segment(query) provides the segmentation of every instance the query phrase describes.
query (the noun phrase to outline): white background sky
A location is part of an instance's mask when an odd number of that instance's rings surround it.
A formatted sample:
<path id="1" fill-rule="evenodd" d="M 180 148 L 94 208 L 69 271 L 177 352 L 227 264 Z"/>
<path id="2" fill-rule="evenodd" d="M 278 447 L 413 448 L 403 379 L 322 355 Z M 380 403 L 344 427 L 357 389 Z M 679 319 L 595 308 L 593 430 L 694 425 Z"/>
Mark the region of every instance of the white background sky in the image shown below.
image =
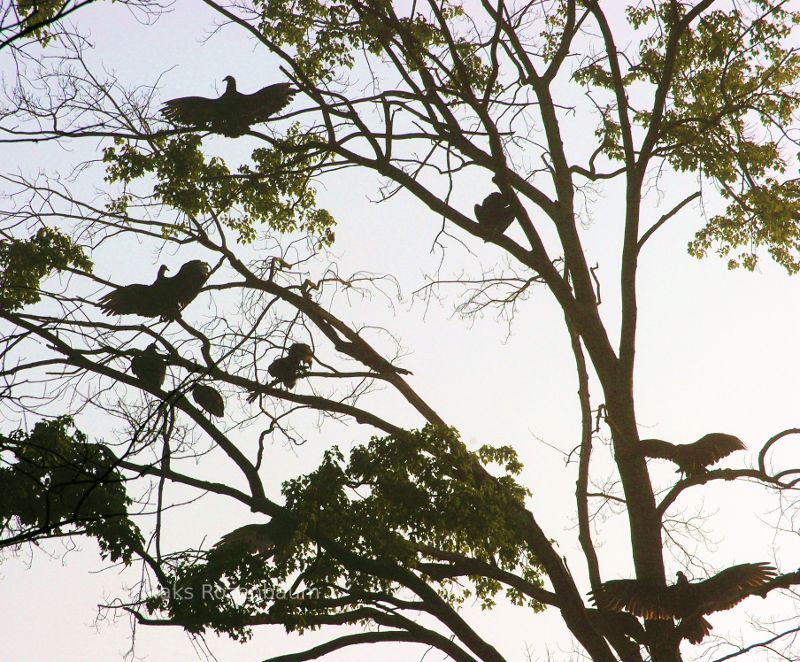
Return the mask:
<path id="1" fill-rule="evenodd" d="M 427 307 L 410 296 L 439 262 L 431 246 L 441 221 L 404 194 L 378 206 L 374 176 L 353 172 L 328 179 L 319 200 L 338 220 L 334 250 L 345 272 L 358 269 L 397 274 L 405 298 L 389 311 L 382 301 L 353 304 L 349 320 L 385 319 L 410 352 L 400 363 L 415 373 L 410 382 L 474 448 L 483 443 L 514 444 L 526 466 L 522 481 L 533 491 L 531 506 L 547 534 L 557 539 L 575 577 L 584 577 L 572 518 L 575 465 L 565 466 L 563 454 L 578 444 L 576 382 L 561 313 L 545 290 L 540 288 L 522 306 L 510 328 L 489 314 L 477 320 L 462 320 L 452 313 L 458 290 Z M 694 203 L 657 234 L 643 251 L 639 275 L 640 314 L 636 380 L 637 411 L 643 434 L 685 443 L 714 430 L 738 435 L 754 450 L 776 431 L 800 425 L 797 339 L 800 281 L 764 261 L 757 273 L 731 272 L 716 257 L 700 262 L 686 255 L 686 245 L 702 222 L 703 209 Z M 58 543 L 46 543 L 44 549 L 5 558 L 0 567 L 0 660 L 115 660 L 129 647 L 131 632 L 127 619 L 96 623 L 97 605 L 119 596 L 136 581 L 136 572 L 106 569 L 91 542 L 81 541 L 80 550 L 64 556 Z M 204 43 L 214 19 L 197 3 L 182 3 L 151 27 L 139 24 L 121 6 L 94 6 L 78 16 L 81 29 L 91 31 L 95 57 L 130 85 L 151 84 L 161 71 L 174 67 L 161 81 L 161 98 L 222 92 L 222 77 L 233 73 L 245 93 L 281 79 L 272 62 L 233 29 L 225 29 Z M 754 488 L 721 485 L 704 491 L 702 502 L 684 494 L 675 511 L 703 506 L 709 518 L 711 550 L 697 544 L 700 557 L 715 569 L 746 561 L 776 561 L 783 572 L 797 568 L 800 548 L 792 531 L 773 537 L 770 525 L 777 521 L 777 500 Z M 469 621 L 511 660 L 535 659 L 571 660 L 571 648 L 555 614 L 535 615 L 503 606 L 488 614 L 468 607 Z M 616 301 L 615 259 L 620 231 L 621 191 L 609 185 L 593 206 L 591 223 L 583 233 L 591 263 L 599 262 L 605 315 L 613 320 Z M 277 445 L 269 449 L 265 477 L 275 488 L 283 478 L 309 470 L 332 443 L 347 448 L 372 432 L 368 428 L 332 426 L 297 451 Z M 278 629 L 259 631 L 249 646 L 209 636 L 210 649 L 221 661 L 252 661 L 314 645 L 326 638 L 312 633 L 299 642 Z M 2 147 L 1 169 L 29 173 L 66 167 L 100 144 L 83 144 L 71 152 L 44 146 Z M 206 503 L 176 525 L 179 539 L 197 545 L 205 535 L 211 541 L 249 518 L 249 513 Z M 137 630 L 136 656 L 155 662 L 193 658 L 193 643 L 179 630 L 162 628 Z M 631 576 L 624 520 L 609 521 L 597 537 L 604 579 Z M 445 273 L 478 273 L 504 257 L 468 238 L 471 255 L 450 240 Z M 329 660 L 418 660 L 422 649 L 384 645 L 341 652 Z M 665 185 L 664 202 L 650 196 L 647 220 L 652 222 L 693 184 L 690 179 Z M 235 158 L 246 158 L 252 138 L 241 138 L 234 143 L 215 138 L 205 146 Z M 750 599 L 744 604 L 747 611 L 791 616 L 794 608 L 782 601 Z M 476 182 L 455 194 L 466 211 L 490 190 L 490 183 Z M 139 271 L 118 261 L 98 263 L 98 273 L 124 281 L 124 270 Z M 252 450 L 260 428 L 251 427 L 233 436 L 242 447 Z M 756 452 L 731 455 L 723 466 L 752 465 Z M 786 466 L 798 456 L 791 438 L 777 464 Z M 665 487 L 675 474 L 666 462 L 655 471 Z M 720 634 L 725 633 L 726 617 L 717 613 L 711 619 Z M 576 147 L 581 139 L 579 121 L 570 136 Z M 8 74 L 10 64 L 0 53 L 0 69 Z M 591 136 L 595 124 L 589 120 L 581 129 Z M 90 418 L 80 426 L 94 436 Z M 669 560 L 670 574 L 682 567 Z M 420 422 L 400 411 L 410 425 Z"/>

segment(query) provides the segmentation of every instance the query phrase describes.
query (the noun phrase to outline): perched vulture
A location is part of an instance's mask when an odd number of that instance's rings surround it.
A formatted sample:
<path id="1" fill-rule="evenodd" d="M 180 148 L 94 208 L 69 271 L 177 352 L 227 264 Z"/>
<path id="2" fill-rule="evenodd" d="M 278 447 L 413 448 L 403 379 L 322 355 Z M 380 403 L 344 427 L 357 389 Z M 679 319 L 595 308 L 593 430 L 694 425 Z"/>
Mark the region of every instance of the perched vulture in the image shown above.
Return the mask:
<path id="1" fill-rule="evenodd" d="M 599 594 L 592 595 L 592 600 L 599 608 L 617 611 L 625 610 L 639 617 L 649 620 L 662 620 L 679 619 L 678 634 L 692 643 L 699 643 L 709 632 L 712 626 L 702 617 L 713 612 L 728 610 L 769 582 L 777 575 L 777 569 L 766 562 L 735 565 L 722 571 L 710 578 L 699 582 L 689 582 L 682 572 L 677 573 L 677 583 L 664 587 L 651 586 L 637 580 L 615 580 L 603 583 Z"/>
<path id="2" fill-rule="evenodd" d="M 159 317 L 165 321 L 173 321 L 179 316 L 182 309 L 198 295 L 209 276 L 209 265 L 201 260 L 193 260 L 184 264 L 174 277 L 165 277 L 164 273 L 168 270 L 163 264 L 160 268 L 156 279 L 151 285 L 133 284 L 117 288 L 100 299 L 99 308 L 108 315 L 125 315 L 132 314 L 148 317 Z"/>
<path id="3" fill-rule="evenodd" d="M 158 303 L 153 294 L 160 286 L 164 279 L 164 274 L 169 268 L 161 264 L 155 281 L 151 285 L 139 284 L 133 284 L 117 288 L 100 299 L 99 304 L 100 309 L 107 315 L 124 315 L 133 314 L 148 317 L 159 317 L 161 313 Z"/>
<path id="4" fill-rule="evenodd" d="M 308 344 L 302 343 L 294 343 L 289 347 L 286 358 L 295 363 L 299 366 L 301 363 L 310 368 L 314 356 L 312 348 Z"/>
<path id="5" fill-rule="evenodd" d="M 269 374 L 289 389 L 293 388 L 296 384 L 298 374 L 300 366 L 299 362 L 290 359 L 288 355 L 274 360 L 270 365 L 268 369 Z"/>
<path id="6" fill-rule="evenodd" d="M 646 456 L 667 459 L 678 465 L 679 471 L 690 477 L 707 473 L 707 467 L 715 463 L 733 452 L 746 449 L 744 444 L 737 436 L 721 433 L 708 433 L 695 442 L 688 444 L 673 444 L 669 442 L 657 439 L 645 439 L 640 442 L 642 451 Z"/>
<path id="7" fill-rule="evenodd" d="M 267 554 L 271 557 L 285 549 L 289 543 L 295 530 L 295 526 L 284 523 L 278 523 L 275 519 L 263 524 L 251 524 L 240 527 L 226 534 L 213 546 L 209 558 L 209 562 L 220 560 L 222 555 L 240 557 L 249 554 Z"/>
<path id="8" fill-rule="evenodd" d="M 192 389 L 192 396 L 196 403 L 203 409 L 212 415 L 218 417 L 224 416 L 224 401 L 221 394 L 217 390 L 210 386 L 204 384 L 196 383 Z"/>
<path id="9" fill-rule="evenodd" d="M 474 205 L 474 212 L 477 220 L 490 234 L 499 236 L 504 233 L 514 220 L 516 216 L 516 202 L 500 192 L 493 192 L 486 197 L 481 204 Z"/>
<path id="10" fill-rule="evenodd" d="M 214 548 L 226 547 L 230 548 L 234 546 L 253 553 L 262 553 L 272 551 L 276 543 L 276 538 L 284 537 L 288 540 L 288 536 L 277 536 L 277 526 L 273 520 L 264 524 L 251 524 L 240 527 L 226 534 L 215 544 Z"/>
<path id="11" fill-rule="evenodd" d="M 167 363 L 164 358 L 158 354 L 156 343 L 151 343 L 146 349 L 135 356 L 131 361 L 131 370 L 142 382 L 146 386 L 151 389 L 157 389 L 163 385 L 165 379 Z"/>
<path id="12" fill-rule="evenodd" d="M 158 284 L 154 293 L 156 299 L 160 302 L 162 319 L 171 321 L 177 318 L 182 310 L 198 296 L 209 276 L 210 269 L 208 264 L 200 260 L 193 260 L 184 264 L 175 276 L 168 278 L 164 278 Z"/>
<path id="13" fill-rule="evenodd" d="M 238 137 L 247 132 L 252 124 L 263 122 L 286 106 L 297 91 L 288 83 L 278 83 L 267 86 L 252 94 L 244 94 L 236 91 L 236 82 L 233 76 L 225 76 L 226 90 L 221 96 L 215 99 L 196 96 L 178 98 L 166 101 L 162 109 L 162 114 L 173 123 L 212 131 L 230 137 Z"/>
<path id="14" fill-rule="evenodd" d="M 298 377 L 312 364 L 314 356 L 312 348 L 308 344 L 302 343 L 294 343 L 288 349 L 286 355 L 275 359 L 269 366 L 268 371 L 275 381 L 282 383 L 286 388 L 291 389 L 296 385 Z M 248 402 L 253 402 L 258 397 L 258 393 L 254 393 L 248 398 Z"/>

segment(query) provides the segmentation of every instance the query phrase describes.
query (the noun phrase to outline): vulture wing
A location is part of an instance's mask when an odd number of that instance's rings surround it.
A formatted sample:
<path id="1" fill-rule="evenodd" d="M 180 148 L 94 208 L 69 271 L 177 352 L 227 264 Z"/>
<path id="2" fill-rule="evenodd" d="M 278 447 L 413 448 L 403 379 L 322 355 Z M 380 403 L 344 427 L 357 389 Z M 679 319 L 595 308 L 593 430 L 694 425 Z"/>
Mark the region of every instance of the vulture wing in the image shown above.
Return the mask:
<path id="1" fill-rule="evenodd" d="M 155 343 L 152 343 L 142 352 L 131 360 L 131 368 L 133 373 L 147 386 L 152 389 L 157 389 L 164 383 L 166 372 L 166 361 L 157 352 L 157 347 Z"/>
<path id="2" fill-rule="evenodd" d="M 224 401 L 222 396 L 217 390 L 210 386 L 198 383 L 193 386 L 192 391 L 192 396 L 197 404 L 206 411 L 214 416 L 219 417 L 224 416 Z"/>
<path id="3" fill-rule="evenodd" d="M 676 445 L 666 441 L 658 439 L 644 439 L 640 441 L 640 448 L 645 456 L 666 459 L 676 462 Z"/>
<path id="4" fill-rule="evenodd" d="M 694 443 L 677 445 L 669 442 L 657 439 L 643 439 L 640 443 L 643 452 L 646 456 L 667 459 L 678 465 L 680 471 L 688 475 L 694 475 L 704 473 L 708 467 L 735 451 L 745 449 L 743 442 L 737 436 L 721 433 L 709 433 Z"/>
<path id="5" fill-rule="evenodd" d="M 695 644 L 700 643 L 713 627 L 703 616 L 707 614 L 730 609 L 776 576 L 777 570 L 766 562 L 759 562 L 733 566 L 701 582 L 679 583 L 668 589 L 673 592 L 677 608 L 676 614 L 682 618 L 677 630 L 679 635 Z"/>
<path id="6" fill-rule="evenodd" d="M 147 317 L 158 316 L 158 312 L 153 313 L 154 309 L 149 301 L 150 286 L 142 284 L 133 284 L 118 288 L 103 296 L 99 301 L 99 307 L 106 315 L 122 315 L 133 314 Z"/>
<path id="7" fill-rule="evenodd" d="M 156 280 L 151 285 L 139 284 L 133 284 L 117 288 L 101 297 L 99 301 L 99 308 L 107 315 L 122 315 L 133 314 L 148 317 L 156 317 L 162 314 L 156 294 L 166 279 L 164 277 L 167 267 L 162 265 L 159 270 Z"/>
<path id="8" fill-rule="evenodd" d="M 241 121 L 251 124 L 264 121 L 287 106 L 297 91 L 291 87 L 290 83 L 277 83 L 265 87 L 252 94 L 237 94 L 236 105 L 232 110 Z"/>
<path id="9" fill-rule="evenodd" d="M 759 588 L 773 579 L 778 573 L 777 569 L 768 563 L 764 562 L 742 564 L 730 567 L 703 581 L 685 585 L 686 595 L 681 599 L 685 613 L 693 613 L 706 614 L 730 609 Z"/>
<path id="10" fill-rule="evenodd" d="M 190 303 L 198 295 L 209 276 L 210 269 L 208 264 L 200 260 L 192 260 L 182 266 L 178 273 L 172 279 L 171 287 L 177 302 L 181 309 Z"/>
<path id="11" fill-rule="evenodd" d="M 598 594 L 592 594 L 592 600 L 599 608 L 617 611 L 625 610 L 637 616 L 650 620 L 668 620 L 673 618 L 675 614 L 675 607 L 672 593 L 668 590 L 649 585 L 637 580 L 624 579 L 608 581 L 602 584 Z"/>
<path id="12" fill-rule="evenodd" d="M 679 635 L 693 643 L 698 643 L 711 631 L 711 624 L 702 617 L 706 614 L 729 609 L 773 579 L 777 574 L 777 569 L 765 562 L 741 564 L 731 567 L 703 581 L 690 583 L 679 572 L 679 582 L 666 588 L 651 586 L 636 580 L 615 580 L 603 583 L 598 595 L 592 595 L 592 599 L 599 608 L 617 611 L 625 610 L 639 617 L 652 620 L 669 620 L 675 618 L 682 619 L 677 629 Z"/>
<path id="13" fill-rule="evenodd" d="M 224 117 L 225 104 L 221 97 L 216 99 L 197 96 L 190 96 L 173 99 L 165 102 L 161 110 L 162 115 L 167 119 L 177 124 L 202 128 L 207 128 Z"/>
<path id="14" fill-rule="evenodd" d="M 223 536 L 214 546 L 209 561 L 213 561 L 214 555 L 224 550 L 228 550 L 233 554 L 244 554 L 263 553 L 276 554 L 283 557 L 295 531 L 295 526 L 284 522 L 279 522 L 274 519 L 264 524 L 252 524 L 241 527 Z"/>
<path id="15" fill-rule="evenodd" d="M 263 88 L 252 94 L 244 94 L 234 91 L 228 92 L 220 98 L 217 110 L 217 114 L 211 122 L 211 129 L 228 137 L 237 137 L 246 133 L 253 124 L 267 120 L 272 115 L 278 112 L 287 105 L 297 90 L 292 89 L 289 83 L 278 83 Z"/>
<path id="16" fill-rule="evenodd" d="M 267 552 L 273 549 L 275 541 L 271 531 L 272 527 L 269 522 L 265 524 L 249 524 L 236 529 L 226 534 L 214 545 L 214 549 L 230 548 L 235 547 L 249 552 L 260 553 Z"/>
<path id="17" fill-rule="evenodd" d="M 708 433 L 694 443 L 678 446 L 677 465 L 687 474 L 702 472 L 709 466 L 737 450 L 746 450 L 744 443 L 736 436 L 723 433 Z"/>

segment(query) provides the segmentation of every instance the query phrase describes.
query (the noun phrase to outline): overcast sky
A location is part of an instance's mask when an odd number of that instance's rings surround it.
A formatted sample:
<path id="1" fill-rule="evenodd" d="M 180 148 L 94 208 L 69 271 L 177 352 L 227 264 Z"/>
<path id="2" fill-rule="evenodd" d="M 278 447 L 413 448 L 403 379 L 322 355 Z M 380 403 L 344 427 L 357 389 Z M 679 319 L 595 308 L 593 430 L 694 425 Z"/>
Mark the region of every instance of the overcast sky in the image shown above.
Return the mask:
<path id="1" fill-rule="evenodd" d="M 351 172 L 329 178 L 319 192 L 320 201 L 337 219 L 335 254 L 345 272 L 358 269 L 396 274 L 404 296 L 390 308 L 381 300 L 354 303 L 351 320 L 381 319 L 391 326 L 409 352 L 400 363 L 414 373 L 410 382 L 474 448 L 484 443 L 513 444 L 525 464 L 523 481 L 532 491 L 531 506 L 548 535 L 557 540 L 576 577 L 585 578 L 573 522 L 576 465 L 565 465 L 565 456 L 578 442 L 576 379 L 561 312 L 544 288 L 536 289 L 509 326 L 491 312 L 478 319 L 464 320 L 453 313 L 461 290 L 453 289 L 427 306 L 412 297 L 440 261 L 433 244 L 441 221 L 405 194 L 376 206 L 377 182 L 372 174 Z M 712 430 L 737 434 L 753 450 L 781 429 L 800 425 L 797 339 L 800 282 L 764 260 L 757 273 L 727 271 L 725 262 L 713 257 L 701 262 L 689 257 L 685 248 L 708 210 L 694 203 L 655 235 L 643 251 L 639 274 L 640 314 L 635 399 L 643 435 L 687 443 Z M 40 549 L 0 563 L 0 657 L 4 660 L 113 660 L 130 647 L 129 620 L 95 622 L 98 605 L 123 596 L 138 574 L 106 567 L 91 542 L 80 541 L 80 549 L 64 556 L 59 543 L 45 543 Z M 245 93 L 281 79 L 274 62 L 230 27 L 206 40 L 215 19 L 197 3 L 178 3 L 174 11 L 147 27 L 122 7 L 102 4 L 79 14 L 81 30 L 90 32 L 96 59 L 130 85 L 151 85 L 161 73 L 160 100 L 191 94 L 213 96 L 223 90 L 222 77 L 233 73 Z M 705 491 L 702 504 L 686 493 L 674 510 L 703 508 L 708 518 L 710 550 L 697 542 L 697 551 L 712 568 L 749 561 L 775 561 L 783 572 L 797 568 L 800 548 L 792 531 L 773 537 L 772 527 L 778 522 L 777 499 L 758 489 L 724 484 Z M 534 659 L 570 660 L 570 643 L 554 614 L 535 615 L 504 606 L 486 614 L 467 606 L 470 622 L 511 660 Z M 618 186 L 602 188 L 583 233 L 591 263 L 598 263 L 606 321 L 614 325 L 622 195 Z M 326 448 L 335 443 L 346 449 L 375 431 L 354 425 L 331 427 L 300 449 L 273 446 L 267 473 L 275 490 L 281 480 L 313 468 Z M 327 638 L 312 632 L 299 643 L 278 629 L 261 629 L 247 646 L 209 636 L 210 651 L 226 662 L 250 661 L 309 647 Z M 7 171 L 65 170 L 101 144 L 85 142 L 68 152 L 48 145 L 5 148 L 0 164 Z M 214 540 L 238 524 L 251 521 L 250 514 L 216 503 L 190 509 L 193 518 L 176 522 L 178 537 L 191 544 Z M 180 629 L 140 628 L 136 636 L 136 656 L 154 662 L 192 659 L 194 644 Z M 605 579 L 631 576 L 624 517 L 607 522 L 597 539 Z M 458 233 L 472 252 L 449 239 L 445 270 L 452 275 L 464 270 L 471 275 L 506 258 Z M 409 647 L 399 645 L 342 651 L 331 660 L 411 660 Z M 676 178 L 661 198 L 648 196 L 648 220 L 653 223 L 688 183 Z M 245 137 L 234 142 L 215 139 L 207 144 L 232 159 L 245 159 L 254 139 Z M 488 181 L 456 191 L 457 202 L 465 211 L 492 189 Z M 96 268 L 104 277 L 141 269 L 103 257 Z M 776 614 L 778 601 L 749 599 L 745 609 Z M 251 427 L 233 435 L 237 443 L 252 449 L 259 430 Z M 752 466 L 754 451 L 727 457 L 722 466 Z M 674 479 L 673 466 L 652 464 L 663 487 Z M 779 452 L 778 466 L 785 466 L 798 454 L 792 449 Z M 94 438 L 102 435 L 85 416 L 79 425 Z M 714 615 L 715 633 L 725 633 L 725 616 Z M 578 123 L 568 137 L 578 150 L 581 137 Z M 9 72 L 10 63 L 0 52 L 0 71 Z M 678 560 L 668 560 L 669 574 L 681 568 Z M 593 137 L 594 123 L 588 119 L 582 130 Z M 415 424 L 405 410 L 396 414 Z"/>

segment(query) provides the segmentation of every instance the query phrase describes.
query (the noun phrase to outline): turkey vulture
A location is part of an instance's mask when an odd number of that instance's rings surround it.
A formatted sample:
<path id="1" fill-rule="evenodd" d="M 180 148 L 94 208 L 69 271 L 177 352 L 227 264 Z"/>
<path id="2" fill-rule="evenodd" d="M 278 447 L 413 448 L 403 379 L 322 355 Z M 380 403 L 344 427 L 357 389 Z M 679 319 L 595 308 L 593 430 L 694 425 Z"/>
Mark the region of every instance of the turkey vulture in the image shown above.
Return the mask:
<path id="1" fill-rule="evenodd" d="M 275 545 L 275 539 L 274 532 L 275 526 L 272 521 L 265 524 L 251 524 L 240 527 L 224 535 L 214 546 L 215 549 L 219 549 L 224 548 L 228 549 L 237 548 L 255 553 L 262 553 L 272 551 Z"/>
<path id="2" fill-rule="evenodd" d="M 682 572 L 677 573 L 677 583 L 666 587 L 652 586 L 637 580 L 614 580 L 603 583 L 598 594 L 591 596 L 597 607 L 617 611 L 625 610 L 639 617 L 650 620 L 660 620 L 681 619 L 677 629 L 678 634 L 692 643 L 699 643 L 709 632 L 712 626 L 702 617 L 707 614 L 730 609 L 775 577 L 778 569 L 765 562 L 742 564 L 730 567 L 703 581 L 690 583 Z"/>
<path id="3" fill-rule="evenodd" d="M 504 233 L 514 220 L 516 216 L 516 205 L 514 200 L 500 192 L 493 192 L 486 197 L 481 204 L 474 205 L 474 211 L 477 221 L 491 234 L 499 236 Z"/>
<path id="4" fill-rule="evenodd" d="M 162 310 L 160 318 L 171 321 L 175 319 L 180 315 L 180 311 L 198 296 L 209 276 L 210 269 L 208 264 L 200 260 L 193 260 L 184 264 L 175 276 L 168 278 L 164 278 L 156 285 L 154 295 L 159 302 Z"/>
<path id="5" fill-rule="evenodd" d="M 209 558 L 209 563 L 221 560 L 222 555 L 237 557 L 241 557 L 247 554 L 267 554 L 270 558 L 286 549 L 297 527 L 284 521 L 280 523 L 273 519 L 263 524 L 251 524 L 240 527 L 226 534 L 213 546 Z"/>
<path id="6" fill-rule="evenodd" d="M 268 369 L 269 374 L 289 389 L 293 388 L 296 384 L 297 378 L 300 367 L 299 362 L 292 360 L 288 355 L 277 359 L 272 362 Z"/>
<path id="7" fill-rule="evenodd" d="M 644 456 L 667 459 L 678 465 L 678 470 L 688 477 L 692 477 L 706 473 L 708 466 L 713 464 L 735 451 L 747 449 L 744 444 L 737 436 L 723 433 L 708 433 L 695 442 L 688 444 L 673 444 L 669 442 L 657 439 L 645 439 L 640 442 Z"/>
<path id="8" fill-rule="evenodd" d="M 224 416 L 224 401 L 221 394 L 217 390 L 210 386 L 196 382 L 192 389 L 192 396 L 196 403 L 203 409 L 214 416 L 219 417 Z"/>
<path id="9" fill-rule="evenodd" d="M 165 321 L 173 321 L 180 315 L 180 311 L 198 295 L 209 276 L 209 265 L 201 260 L 193 260 L 184 264 L 174 277 L 165 277 L 164 273 L 169 269 L 163 265 L 159 268 L 156 280 L 151 285 L 133 284 L 117 288 L 100 299 L 99 307 L 107 315 L 124 315 L 133 314 L 145 317 L 159 317 Z"/>
<path id="10" fill-rule="evenodd" d="M 157 353 L 157 347 L 156 343 L 151 343 L 146 349 L 132 358 L 131 363 L 131 370 L 142 382 L 147 387 L 154 390 L 160 388 L 164 383 L 166 371 L 166 362 L 164 358 Z"/>
<path id="11" fill-rule="evenodd" d="M 161 311 L 153 294 L 160 286 L 164 279 L 164 275 L 168 267 L 161 264 L 155 281 L 151 285 L 139 284 L 133 284 L 117 288 L 100 299 L 99 304 L 100 309 L 107 315 L 122 315 L 133 314 L 148 317 L 156 317 L 161 315 Z"/>
<path id="12" fill-rule="evenodd" d="M 226 90 L 221 96 L 215 99 L 196 96 L 176 98 L 165 102 L 161 112 L 166 118 L 174 123 L 212 131 L 230 137 L 238 137 L 247 132 L 252 124 L 262 122 L 285 107 L 297 91 L 288 83 L 278 83 L 267 86 L 252 94 L 244 94 L 236 91 L 236 82 L 233 76 L 225 76 Z"/>
<path id="13" fill-rule="evenodd" d="M 302 343 L 294 343 L 289 348 L 287 354 L 287 358 L 298 366 L 302 363 L 307 366 L 311 366 L 314 356 L 312 348 L 308 344 Z"/>
<path id="14" fill-rule="evenodd" d="M 304 370 L 311 365 L 314 357 L 313 350 L 308 344 L 302 343 L 294 343 L 288 349 L 286 355 L 275 359 L 269 366 L 268 371 L 275 381 L 281 383 L 287 388 L 291 389 L 296 385 L 297 379 Z M 258 393 L 254 393 L 248 398 L 248 402 L 253 402 L 258 397 Z"/>

